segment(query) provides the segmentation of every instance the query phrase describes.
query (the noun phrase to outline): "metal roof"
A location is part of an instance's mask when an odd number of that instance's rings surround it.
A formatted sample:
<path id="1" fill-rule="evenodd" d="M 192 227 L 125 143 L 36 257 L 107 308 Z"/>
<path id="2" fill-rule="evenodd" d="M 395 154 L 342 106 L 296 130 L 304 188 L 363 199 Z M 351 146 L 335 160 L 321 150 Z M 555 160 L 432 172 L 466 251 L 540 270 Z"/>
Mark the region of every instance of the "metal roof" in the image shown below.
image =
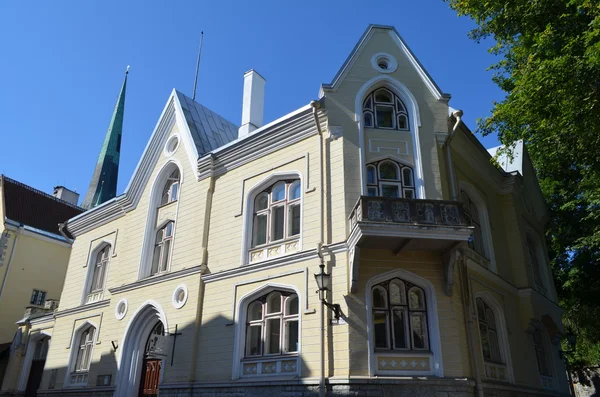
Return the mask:
<path id="1" fill-rule="evenodd" d="M 178 91 L 176 91 L 180 103 L 199 156 L 216 149 L 238 138 L 238 126 L 229 121 L 183 94 Z"/>

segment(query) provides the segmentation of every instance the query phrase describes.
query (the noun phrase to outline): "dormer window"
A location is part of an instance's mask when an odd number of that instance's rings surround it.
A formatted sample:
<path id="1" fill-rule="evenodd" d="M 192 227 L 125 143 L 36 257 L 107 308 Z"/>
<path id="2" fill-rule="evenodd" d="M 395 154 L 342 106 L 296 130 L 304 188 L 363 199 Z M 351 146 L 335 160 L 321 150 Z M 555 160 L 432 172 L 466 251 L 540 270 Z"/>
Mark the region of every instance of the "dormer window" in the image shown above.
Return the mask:
<path id="1" fill-rule="evenodd" d="M 405 106 L 400 98 L 388 89 L 380 88 L 368 95 L 363 104 L 363 119 L 365 127 L 386 129 L 409 130 L 408 113 Z"/>
<path id="2" fill-rule="evenodd" d="M 179 170 L 175 169 L 169 176 L 163 188 L 160 206 L 164 205 L 178 200 L 180 177 Z"/>
<path id="3" fill-rule="evenodd" d="M 377 196 L 393 198 L 416 198 L 415 191 L 415 186 L 413 172 L 412 168 L 390 160 L 385 160 L 377 163 L 372 163 L 367 165 L 367 192 L 369 196 Z"/>

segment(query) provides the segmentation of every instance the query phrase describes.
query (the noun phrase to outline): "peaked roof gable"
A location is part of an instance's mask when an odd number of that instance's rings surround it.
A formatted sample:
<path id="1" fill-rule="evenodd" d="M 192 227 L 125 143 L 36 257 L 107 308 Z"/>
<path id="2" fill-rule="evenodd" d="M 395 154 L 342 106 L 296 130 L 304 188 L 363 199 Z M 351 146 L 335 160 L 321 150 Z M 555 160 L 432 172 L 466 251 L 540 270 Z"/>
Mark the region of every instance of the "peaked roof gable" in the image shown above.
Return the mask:
<path id="1" fill-rule="evenodd" d="M 189 164 L 198 179 L 197 160 L 204 154 L 232 141 L 237 138 L 237 126 L 202 105 L 173 89 L 131 178 L 123 194 L 69 220 L 68 227 L 73 234 L 78 235 L 115 219 L 136 208 L 173 127 L 177 124 L 183 146 L 187 152 Z"/>
<path id="2" fill-rule="evenodd" d="M 321 97 L 324 90 L 335 90 L 339 85 L 360 54 L 366 46 L 373 34 L 377 30 L 382 30 L 387 31 L 400 50 L 407 58 L 419 75 L 424 83 L 430 91 L 433 96 L 438 100 L 448 100 L 450 95 L 442 92 L 441 90 L 402 38 L 396 29 L 392 26 L 370 24 L 330 83 L 324 83 L 321 87 Z"/>

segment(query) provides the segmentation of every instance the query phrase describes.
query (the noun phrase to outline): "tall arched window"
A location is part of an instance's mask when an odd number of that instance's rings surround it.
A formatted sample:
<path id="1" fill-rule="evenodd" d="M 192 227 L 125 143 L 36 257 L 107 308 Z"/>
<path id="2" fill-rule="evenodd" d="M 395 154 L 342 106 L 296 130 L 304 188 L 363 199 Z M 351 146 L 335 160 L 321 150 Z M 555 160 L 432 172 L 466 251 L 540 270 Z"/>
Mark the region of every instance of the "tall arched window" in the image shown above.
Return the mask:
<path id="1" fill-rule="evenodd" d="M 246 320 L 245 357 L 254 357 L 297 353 L 299 349 L 299 300 L 296 294 L 283 291 L 274 291 L 251 302 L 248 306 Z"/>
<path id="2" fill-rule="evenodd" d="M 376 285 L 372 289 L 372 314 L 374 329 L 374 350 L 405 350 L 410 351 L 429 350 L 429 335 L 426 298 L 423 289 L 399 278 L 395 278 Z"/>
<path id="3" fill-rule="evenodd" d="M 79 338 L 75 340 L 75 346 L 72 347 L 78 350 L 77 351 L 74 362 L 71 369 L 70 380 L 70 384 L 75 385 L 80 385 L 87 384 L 88 378 L 88 374 L 92 358 L 96 328 L 90 325 L 79 333 Z"/>
<path id="4" fill-rule="evenodd" d="M 256 196 L 254 202 L 254 210 L 252 232 L 252 247 L 254 247 L 297 236 L 300 234 L 301 222 L 300 216 L 301 212 L 300 204 L 301 194 L 301 186 L 299 180 L 289 180 L 285 181 L 279 181 L 267 188 Z"/>
<path id="5" fill-rule="evenodd" d="M 497 323 L 493 310 L 481 298 L 477 298 L 476 302 L 478 318 L 482 349 L 484 360 L 498 363 L 502 363 L 502 358 L 499 343 Z"/>
<path id="6" fill-rule="evenodd" d="M 391 160 L 385 160 L 383 161 L 367 164 L 367 192 L 369 196 L 378 196 L 394 198 L 416 198 L 415 189 L 414 177 L 412 168 L 401 164 Z"/>
<path id="7" fill-rule="evenodd" d="M 111 247 L 108 243 L 96 254 L 92 272 L 92 277 L 88 292 L 91 294 L 98 292 L 101 292 L 104 288 L 105 278 L 110 256 L 110 251 Z"/>
<path id="8" fill-rule="evenodd" d="M 163 187 L 160 204 L 161 206 L 169 203 L 178 200 L 179 188 L 180 176 L 179 169 L 175 169 L 168 177 Z"/>
<path id="9" fill-rule="evenodd" d="M 171 254 L 173 234 L 174 225 L 174 221 L 169 221 L 157 231 L 152 262 L 151 275 L 166 271 L 168 268 Z"/>
<path id="10" fill-rule="evenodd" d="M 539 372 L 542 377 L 552 378 L 552 372 L 547 349 L 546 344 L 544 340 L 542 331 L 536 327 L 533 332 L 533 339 L 536 357 Z"/>
<path id="11" fill-rule="evenodd" d="M 530 265 L 534 276 L 535 287 L 543 293 L 545 293 L 545 287 L 543 282 L 540 263 L 537 252 L 537 245 L 528 232 L 526 235 L 526 243 Z"/>
<path id="12" fill-rule="evenodd" d="M 35 345 L 34 353 L 32 359 L 33 360 L 44 360 L 46 359 L 49 346 L 49 337 L 45 337 L 43 338 L 38 340 Z"/>
<path id="13" fill-rule="evenodd" d="M 404 104 L 398 96 L 386 88 L 381 88 L 374 91 L 366 97 L 363 103 L 363 118 L 365 127 L 388 129 L 409 130 L 409 122 L 408 113 Z"/>
<path id="14" fill-rule="evenodd" d="M 479 213 L 479 210 L 476 205 L 465 191 L 461 189 L 461 196 L 464 214 L 468 224 L 474 227 L 473 233 L 468 241 L 469 247 L 482 256 L 488 258 L 484 248 L 482 230 Z"/>

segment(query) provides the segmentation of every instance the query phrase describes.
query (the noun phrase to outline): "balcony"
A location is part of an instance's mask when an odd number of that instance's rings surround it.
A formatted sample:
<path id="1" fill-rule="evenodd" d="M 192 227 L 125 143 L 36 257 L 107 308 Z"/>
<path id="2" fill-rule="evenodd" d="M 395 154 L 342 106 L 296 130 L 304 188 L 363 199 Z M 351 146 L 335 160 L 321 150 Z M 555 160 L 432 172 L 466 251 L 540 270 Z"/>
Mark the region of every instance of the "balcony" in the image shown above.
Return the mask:
<path id="1" fill-rule="evenodd" d="M 396 255 L 403 250 L 445 252 L 461 242 L 468 241 L 473 229 L 467 223 L 460 203 L 455 201 L 411 199 L 361 196 L 349 217 L 350 227 L 349 245 L 353 247 L 361 247 L 375 249 L 392 249 Z"/>

